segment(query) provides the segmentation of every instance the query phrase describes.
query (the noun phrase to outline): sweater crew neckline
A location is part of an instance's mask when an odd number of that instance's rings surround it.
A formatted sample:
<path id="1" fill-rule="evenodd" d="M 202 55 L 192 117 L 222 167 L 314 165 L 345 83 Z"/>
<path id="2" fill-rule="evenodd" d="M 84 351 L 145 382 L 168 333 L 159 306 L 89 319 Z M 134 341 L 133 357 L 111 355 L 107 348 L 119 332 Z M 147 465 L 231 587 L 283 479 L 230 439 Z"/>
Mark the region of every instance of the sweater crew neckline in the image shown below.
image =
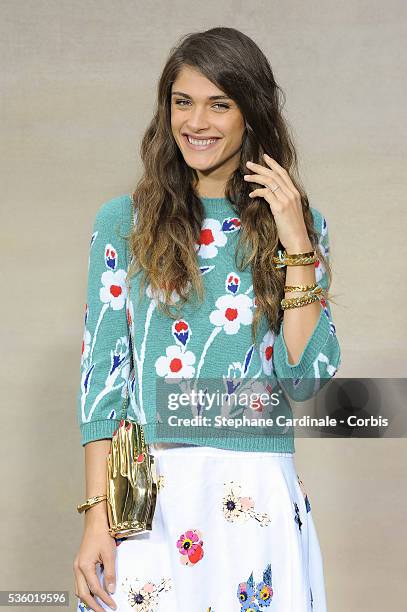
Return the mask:
<path id="1" fill-rule="evenodd" d="M 232 206 L 231 201 L 224 197 L 200 197 L 201 201 L 206 209 L 209 209 L 222 211 L 231 210 Z"/>

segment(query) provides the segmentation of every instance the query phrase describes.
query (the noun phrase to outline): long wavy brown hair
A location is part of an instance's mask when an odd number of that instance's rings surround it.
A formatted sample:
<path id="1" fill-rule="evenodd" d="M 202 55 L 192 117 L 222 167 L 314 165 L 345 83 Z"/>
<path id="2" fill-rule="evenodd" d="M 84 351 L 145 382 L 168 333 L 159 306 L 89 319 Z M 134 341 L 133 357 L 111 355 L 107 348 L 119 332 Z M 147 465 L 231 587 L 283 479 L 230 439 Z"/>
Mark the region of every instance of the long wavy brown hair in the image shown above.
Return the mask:
<path id="1" fill-rule="evenodd" d="M 299 180 L 297 157 L 287 123 L 282 114 L 285 96 L 275 80 L 269 61 L 253 40 L 234 28 L 216 27 L 205 31 L 185 35 L 171 51 L 159 79 L 155 114 L 143 137 L 140 150 L 144 171 L 132 195 L 134 207 L 137 211 L 137 225 L 129 235 L 130 252 L 134 257 L 128 273 L 128 279 L 138 272 L 142 273 L 140 285 L 140 300 L 146 283 L 150 284 L 152 293 L 157 297 L 157 307 L 169 317 L 177 319 L 181 316 L 182 308 L 193 292 L 200 302 L 204 299 L 204 288 L 196 251 L 204 216 L 203 205 L 195 189 L 198 178 L 196 171 L 187 165 L 172 134 L 171 125 L 171 87 L 182 67 L 186 65 L 197 69 L 237 104 L 245 120 L 246 127 L 241 146 L 240 163 L 227 182 L 225 193 L 241 222 L 235 260 L 238 270 L 244 270 L 250 263 L 256 302 L 252 324 L 252 342 L 256 343 L 256 334 L 260 318 L 264 313 L 272 331 L 278 333 L 283 314 L 280 303 L 284 295 L 285 269 L 272 266 L 272 256 L 284 248 L 279 240 L 275 222 L 269 205 L 262 197 L 250 198 L 248 194 L 255 187 L 243 180 L 248 160 L 264 165 L 262 154 L 267 153 L 286 169 L 300 194 L 307 231 L 311 242 L 327 272 L 328 282 L 323 293 L 327 300 L 332 277 L 329 264 L 318 246 L 318 238 L 307 196 Z M 174 290 L 178 296 L 176 300 L 170 298 Z"/>

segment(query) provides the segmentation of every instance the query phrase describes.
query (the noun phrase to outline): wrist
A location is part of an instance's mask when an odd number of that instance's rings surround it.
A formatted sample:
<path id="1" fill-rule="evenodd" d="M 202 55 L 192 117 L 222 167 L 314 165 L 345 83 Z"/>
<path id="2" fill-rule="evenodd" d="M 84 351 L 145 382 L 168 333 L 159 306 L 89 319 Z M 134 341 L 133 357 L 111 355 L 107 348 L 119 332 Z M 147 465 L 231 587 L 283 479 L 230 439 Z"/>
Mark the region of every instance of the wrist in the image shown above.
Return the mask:
<path id="1" fill-rule="evenodd" d="M 289 255 L 309 252 L 315 250 L 308 236 L 307 236 L 296 240 L 296 241 L 284 246 L 286 253 Z"/>
<path id="2" fill-rule="evenodd" d="M 104 500 L 87 509 L 85 512 L 85 522 L 87 523 L 89 522 L 108 523 L 107 508 L 107 504 L 105 500 Z"/>

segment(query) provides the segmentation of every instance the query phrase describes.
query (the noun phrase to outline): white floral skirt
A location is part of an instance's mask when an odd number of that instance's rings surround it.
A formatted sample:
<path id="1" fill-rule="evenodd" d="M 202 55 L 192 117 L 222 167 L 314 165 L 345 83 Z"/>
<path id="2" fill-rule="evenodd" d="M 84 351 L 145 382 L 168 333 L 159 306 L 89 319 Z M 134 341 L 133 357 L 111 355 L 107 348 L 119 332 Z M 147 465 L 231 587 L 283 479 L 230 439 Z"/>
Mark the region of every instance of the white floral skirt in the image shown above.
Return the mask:
<path id="1" fill-rule="evenodd" d="M 326 612 L 326 604 L 322 558 L 308 498 L 303 485 L 296 472 L 293 454 L 237 451 L 201 446 L 156 444 L 151 446 L 161 483 L 151 532 L 116 541 L 116 591 L 112 596 L 120 611 L 153 612 Z M 99 579 L 103 579 L 103 566 L 96 565 Z M 90 609 L 78 600 L 78 611 Z M 108 611 L 108 606 L 99 600 L 101 606 Z"/>

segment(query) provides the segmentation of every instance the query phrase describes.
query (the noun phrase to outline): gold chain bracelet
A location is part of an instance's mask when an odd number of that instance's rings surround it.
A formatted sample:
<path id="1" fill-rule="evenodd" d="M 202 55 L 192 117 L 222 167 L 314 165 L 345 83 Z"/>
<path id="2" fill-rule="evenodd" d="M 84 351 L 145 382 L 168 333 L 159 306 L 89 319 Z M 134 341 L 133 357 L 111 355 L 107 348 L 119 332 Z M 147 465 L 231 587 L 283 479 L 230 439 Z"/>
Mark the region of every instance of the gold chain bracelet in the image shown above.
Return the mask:
<path id="1" fill-rule="evenodd" d="M 292 298 L 283 298 L 281 301 L 281 306 L 283 310 L 291 308 L 300 307 L 314 302 L 319 300 L 319 295 L 315 293 L 308 293 L 303 296 L 300 296 Z"/>
<path id="2" fill-rule="evenodd" d="M 85 502 L 77 506 L 77 511 L 80 513 L 87 510 L 96 504 L 108 498 L 106 494 L 103 495 L 101 495 L 88 498 Z"/>
<path id="3" fill-rule="evenodd" d="M 315 289 L 318 286 L 317 283 L 312 283 L 314 284 L 306 285 L 284 286 L 284 291 L 286 292 L 299 291 L 307 291 Z"/>
<path id="4" fill-rule="evenodd" d="M 318 260 L 315 251 L 308 252 L 304 253 L 292 254 L 287 254 L 286 250 L 282 251 L 278 249 L 278 256 L 273 256 L 273 263 L 279 268 L 286 266 L 306 265 L 311 264 Z"/>

